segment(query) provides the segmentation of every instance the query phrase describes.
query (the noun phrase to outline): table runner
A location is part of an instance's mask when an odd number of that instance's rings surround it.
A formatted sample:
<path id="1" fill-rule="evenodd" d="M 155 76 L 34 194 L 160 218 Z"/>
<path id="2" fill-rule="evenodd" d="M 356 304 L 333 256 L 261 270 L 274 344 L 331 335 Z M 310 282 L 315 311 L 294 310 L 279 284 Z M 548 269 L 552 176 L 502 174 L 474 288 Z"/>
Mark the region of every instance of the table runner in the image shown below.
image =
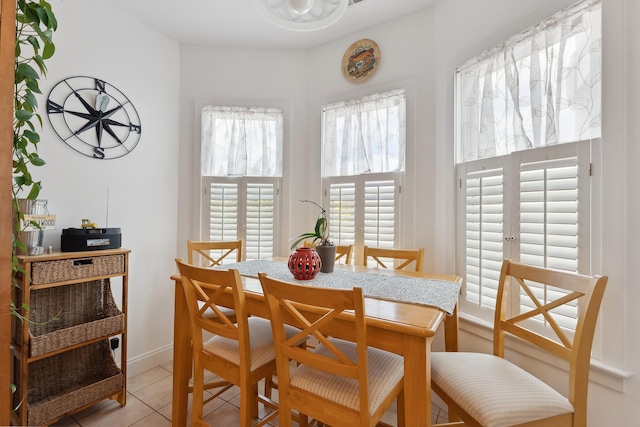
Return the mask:
<path id="1" fill-rule="evenodd" d="M 224 264 L 221 268 L 230 269 L 237 269 L 241 275 L 256 278 L 262 272 L 273 278 L 293 283 L 330 288 L 345 289 L 350 289 L 356 286 L 361 287 L 366 297 L 397 302 L 404 302 L 438 308 L 451 315 L 455 308 L 460 287 L 460 283 L 434 279 L 394 275 L 388 275 L 371 272 L 360 272 L 337 270 L 331 273 L 319 272 L 313 280 L 295 280 L 286 263 L 266 260 L 251 260 L 232 264 Z"/>

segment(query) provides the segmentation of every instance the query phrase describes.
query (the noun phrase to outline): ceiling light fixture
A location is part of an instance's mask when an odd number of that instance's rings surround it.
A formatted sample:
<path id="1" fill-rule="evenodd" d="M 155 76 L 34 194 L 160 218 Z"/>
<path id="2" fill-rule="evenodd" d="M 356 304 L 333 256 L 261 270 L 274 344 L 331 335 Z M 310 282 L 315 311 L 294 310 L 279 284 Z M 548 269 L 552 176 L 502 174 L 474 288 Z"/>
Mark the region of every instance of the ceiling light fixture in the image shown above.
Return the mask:
<path id="1" fill-rule="evenodd" d="M 349 0 L 253 0 L 253 4 L 262 16 L 272 23 L 284 29 L 298 31 L 311 31 L 318 30 L 329 27 L 338 21 L 345 13 L 349 4 Z"/>

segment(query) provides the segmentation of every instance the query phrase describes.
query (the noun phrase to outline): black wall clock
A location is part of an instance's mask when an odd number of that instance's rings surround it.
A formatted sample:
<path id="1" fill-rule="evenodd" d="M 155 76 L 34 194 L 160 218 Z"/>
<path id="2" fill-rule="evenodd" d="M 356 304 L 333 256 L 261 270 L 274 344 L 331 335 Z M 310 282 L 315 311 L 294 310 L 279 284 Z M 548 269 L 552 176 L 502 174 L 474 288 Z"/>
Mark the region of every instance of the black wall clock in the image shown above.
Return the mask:
<path id="1" fill-rule="evenodd" d="M 141 123 L 137 111 L 129 99 L 114 86 L 101 79 L 85 76 L 75 76 L 64 79 L 54 86 L 47 99 L 47 112 L 49 120 L 54 130 L 63 141 L 77 152 L 96 159 L 111 159 L 118 158 L 130 153 L 137 145 L 141 136 Z"/>

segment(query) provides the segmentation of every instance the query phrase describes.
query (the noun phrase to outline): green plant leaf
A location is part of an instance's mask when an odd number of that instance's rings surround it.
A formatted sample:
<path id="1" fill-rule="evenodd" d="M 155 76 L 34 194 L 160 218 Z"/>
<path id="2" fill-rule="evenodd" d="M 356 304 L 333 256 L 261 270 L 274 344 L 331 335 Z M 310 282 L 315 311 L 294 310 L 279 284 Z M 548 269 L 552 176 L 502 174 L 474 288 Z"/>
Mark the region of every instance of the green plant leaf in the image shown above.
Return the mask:
<path id="1" fill-rule="evenodd" d="M 32 143 L 37 143 L 40 141 L 40 137 L 37 133 L 30 130 L 25 130 L 24 132 L 24 136 Z"/>
<path id="2" fill-rule="evenodd" d="M 42 93 L 39 88 L 39 86 L 37 80 L 28 80 L 26 83 L 27 88 L 35 93 L 41 94 Z"/>
<path id="3" fill-rule="evenodd" d="M 37 199 L 38 196 L 42 187 L 41 186 L 40 182 L 34 182 L 32 186 L 30 191 L 28 195 L 28 199 L 33 200 Z"/>
<path id="4" fill-rule="evenodd" d="M 52 43 L 45 43 L 44 50 L 43 48 L 42 58 L 44 59 L 48 59 L 52 57 L 55 52 L 55 45 Z"/>
<path id="5" fill-rule="evenodd" d="M 33 165 L 36 166 L 42 166 L 46 164 L 46 162 L 41 158 L 36 154 L 38 153 L 32 153 L 30 156 L 30 160 Z"/>
<path id="6" fill-rule="evenodd" d="M 34 111 L 38 108 L 38 103 L 37 99 L 33 93 L 34 92 L 28 91 L 25 94 L 24 98 L 27 103 L 32 107 L 30 111 Z"/>
<path id="7" fill-rule="evenodd" d="M 54 14 L 51 9 L 51 5 L 49 4 L 48 3 L 46 8 L 47 16 L 48 28 L 50 28 L 54 31 L 57 30 L 57 20 Z"/>
<path id="8" fill-rule="evenodd" d="M 39 79 L 39 75 L 37 71 L 32 67 L 29 64 L 23 63 L 19 64 L 18 65 L 16 71 L 16 76 L 20 76 L 24 78 L 31 79 L 35 79 L 35 80 Z"/>
<path id="9" fill-rule="evenodd" d="M 34 49 L 36 51 L 40 49 L 40 45 L 39 40 L 38 38 L 32 35 L 30 36 L 28 36 L 26 40 Z"/>
<path id="10" fill-rule="evenodd" d="M 34 113 L 23 109 L 24 110 L 18 110 L 15 112 L 15 116 L 17 120 L 24 121 L 28 121 L 33 117 Z"/>

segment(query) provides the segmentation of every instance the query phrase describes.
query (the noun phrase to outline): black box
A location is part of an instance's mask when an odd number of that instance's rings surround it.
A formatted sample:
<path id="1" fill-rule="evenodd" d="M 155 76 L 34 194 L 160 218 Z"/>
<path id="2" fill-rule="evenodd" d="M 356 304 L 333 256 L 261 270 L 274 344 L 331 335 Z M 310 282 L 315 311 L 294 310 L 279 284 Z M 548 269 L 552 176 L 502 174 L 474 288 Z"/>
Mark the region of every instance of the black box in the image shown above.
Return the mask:
<path id="1" fill-rule="evenodd" d="M 61 252 L 87 251 L 91 250 L 114 249 L 121 247 L 121 232 L 120 228 L 68 228 L 62 230 L 61 241 Z"/>

